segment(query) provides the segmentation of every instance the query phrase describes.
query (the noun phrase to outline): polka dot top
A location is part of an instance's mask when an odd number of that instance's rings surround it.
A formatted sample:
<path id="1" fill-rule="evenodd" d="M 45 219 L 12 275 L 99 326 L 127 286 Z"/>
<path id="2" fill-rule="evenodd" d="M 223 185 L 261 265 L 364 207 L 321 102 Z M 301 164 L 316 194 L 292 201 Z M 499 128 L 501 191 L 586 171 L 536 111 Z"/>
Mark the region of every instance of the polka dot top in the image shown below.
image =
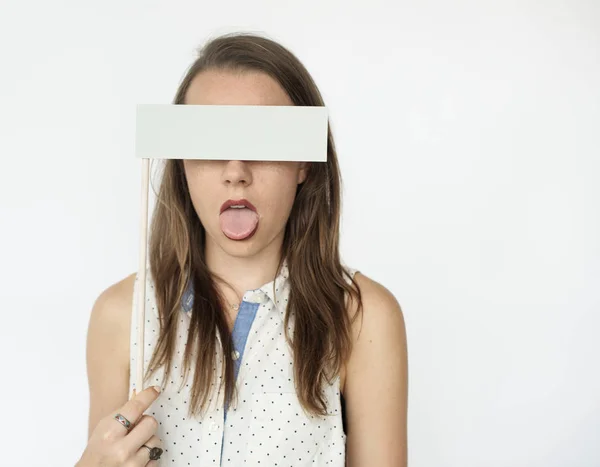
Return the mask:
<path id="1" fill-rule="evenodd" d="M 295 392 L 292 352 L 286 341 L 284 331 L 284 319 L 289 293 L 288 269 L 285 261 L 276 280 L 244 294 L 233 329 L 234 351 L 230 358 L 234 360 L 238 398 L 237 405 L 228 408 L 222 388 L 218 393 L 216 384 L 205 415 L 189 418 L 187 414 L 193 375 L 189 375 L 184 387 L 179 391 L 183 378 L 183 358 L 193 301 L 193 290 L 188 286 L 181 304 L 176 353 L 180 361 L 174 360 L 170 378 L 159 397 L 145 413 L 154 416 L 159 424 L 157 435 L 162 441 L 163 454 L 159 462 L 161 466 L 183 467 L 188 466 L 310 466 L 345 466 L 345 436 L 343 424 L 339 377 L 323 389 L 327 406 L 328 416 L 316 416 L 305 413 Z M 146 311 L 144 365 L 146 371 L 159 335 L 159 320 L 151 275 L 148 269 L 146 276 Z M 135 387 L 137 362 L 137 293 L 138 281 L 136 277 L 134 289 L 130 344 L 130 395 Z M 219 337 L 217 333 L 217 364 L 215 368 L 215 382 L 222 378 L 221 364 L 223 356 Z M 161 385 L 164 371 L 161 367 L 153 376 L 149 385 Z M 356 270 L 344 267 L 352 278 Z M 290 335 L 293 336 L 293 318 L 290 322 Z"/>

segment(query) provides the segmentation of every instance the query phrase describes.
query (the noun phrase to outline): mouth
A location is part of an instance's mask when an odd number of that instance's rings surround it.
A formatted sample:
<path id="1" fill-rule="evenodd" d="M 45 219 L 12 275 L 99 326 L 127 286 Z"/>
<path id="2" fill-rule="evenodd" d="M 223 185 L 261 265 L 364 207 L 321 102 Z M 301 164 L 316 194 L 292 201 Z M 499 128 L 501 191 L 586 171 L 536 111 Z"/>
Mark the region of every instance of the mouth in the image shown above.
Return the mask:
<path id="1" fill-rule="evenodd" d="M 220 215 L 226 210 L 230 208 L 237 209 L 241 209 L 246 208 L 251 210 L 257 213 L 257 210 L 254 205 L 247 200 L 243 198 L 241 199 L 230 199 L 223 203 L 220 209 Z"/>
<path id="2" fill-rule="evenodd" d="M 256 208 L 247 199 L 239 199 L 235 200 L 229 199 L 220 207 L 220 226 L 223 234 L 230 239 L 238 241 L 248 239 L 252 237 L 258 228 L 259 218 Z"/>

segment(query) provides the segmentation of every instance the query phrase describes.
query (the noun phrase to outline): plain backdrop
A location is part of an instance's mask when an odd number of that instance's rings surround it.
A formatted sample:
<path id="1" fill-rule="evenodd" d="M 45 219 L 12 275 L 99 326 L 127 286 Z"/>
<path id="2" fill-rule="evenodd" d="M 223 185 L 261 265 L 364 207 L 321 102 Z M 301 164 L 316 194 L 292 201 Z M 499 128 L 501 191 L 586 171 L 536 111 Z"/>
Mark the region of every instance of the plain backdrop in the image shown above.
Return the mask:
<path id="1" fill-rule="evenodd" d="M 198 46 L 217 34 L 240 30 L 262 33 L 292 49 L 312 73 L 328 105 L 344 181 L 342 252 L 345 262 L 386 286 L 397 296 L 406 317 L 409 351 L 409 466 L 414 467 L 600 467 L 600 3 L 596 1 L 234 1 L 3 1 L 0 16 L 0 280 L 2 376 L 1 465 L 8 467 L 62 467 L 75 464 L 87 442 L 88 396 L 84 345 L 91 308 L 101 290 L 137 270 L 141 162 L 134 157 L 135 104 L 169 103 Z"/>

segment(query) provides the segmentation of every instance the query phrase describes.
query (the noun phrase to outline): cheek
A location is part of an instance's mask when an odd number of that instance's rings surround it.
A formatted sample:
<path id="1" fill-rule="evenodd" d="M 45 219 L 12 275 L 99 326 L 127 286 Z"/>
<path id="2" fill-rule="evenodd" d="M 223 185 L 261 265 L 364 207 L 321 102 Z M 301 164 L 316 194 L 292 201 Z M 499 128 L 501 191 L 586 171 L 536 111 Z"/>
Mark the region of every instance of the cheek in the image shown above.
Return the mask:
<path id="1" fill-rule="evenodd" d="M 269 193 L 265 195 L 265 207 L 264 216 L 272 219 L 280 224 L 286 222 L 292 208 L 295 198 L 297 185 L 294 180 L 290 179 L 279 183 L 273 186 Z"/>
<path id="2" fill-rule="evenodd" d="M 211 209 L 214 209 L 212 204 L 215 202 L 215 188 L 214 184 L 215 176 L 211 177 L 207 171 L 195 166 L 193 170 L 189 171 L 186 175 L 188 188 L 193 206 L 203 224 L 208 220 L 207 216 Z"/>
<path id="3" fill-rule="evenodd" d="M 207 222 L 209 222 L 209 214 L 210 208 L 206 203 L 207 198 L 202 191 L 198 189 L 199 185 L 194 186 L 190 186 L 190 193 L 192 204 L 196 213 L 200 221 L 205 228 L 207 227 Z"/>

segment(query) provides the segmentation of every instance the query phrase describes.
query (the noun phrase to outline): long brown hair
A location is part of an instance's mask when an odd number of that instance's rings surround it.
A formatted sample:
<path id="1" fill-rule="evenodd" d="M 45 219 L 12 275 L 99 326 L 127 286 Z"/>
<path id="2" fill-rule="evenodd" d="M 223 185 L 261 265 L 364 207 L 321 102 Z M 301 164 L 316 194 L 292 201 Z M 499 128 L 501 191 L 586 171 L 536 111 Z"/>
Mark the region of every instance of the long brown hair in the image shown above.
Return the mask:
<path id="1" fill-rule="evenodd" d="M 280 266 L 286 258 L 289 270 L 290 292 L 285 319 L 286 336 L 293 353 L 296 391 L 301 404 L 309 413 L 325 415 L 327 409 L 321 388 L 338 374 L 351 350 L 351 324 L 362 309 L 361 292 L 354 280 L 349 284 L 339 256 L 339 227 L 341 203 L 341 179 L 333 136 L 328 128 L 327 163 L 311 163 L 306 180 L 298 187 L 294 203 L 285 229 Z M 166 160 L 153 217 L 150 236 L 150 267 L 161 325 L 160 333 L 155 350 L 149 363 L 150 375 L 160 366 L 166 366 L 164 378 L 168 379 L 173 361 L 182 298 L 188 279 L 192 282 L 195 297 L 184 357 L 183 367 L 186 378 L 191 365 L 195 367 L 189 414 L 203 412 L 211 395 L 219 336 L 224 357 L 232 354 L 233 344 L 222 306 L 223 298 L 205 261 L 205 231 L 192 204 L 181 160 Z M 226 34 L 211 40 L 200 50 L 197 58 L 187 71 L 177 91 L 173 104 L 185 104 L 185 96 L 192 79 L 199 73 L 206 70 L 255 71 L 266 73 L 280 84 L 296 106 L 324 106 L 323 99 L 311 76 L 299 60 L 287 49 L 271 39 L 248 33 Z M 224 358 L 221 384 L 225 384 L 225 397 L 235 396 L 234 366 L 232 359 Z M 352 317 L 348 316 L 346 299 L 350 296 L 358 304 L 357 311 Z M 293 337 L 287 333 L 290 315 L 294 317 Z M 197 347 L 196 361 L 192 362 L 192 350 Z"/>

